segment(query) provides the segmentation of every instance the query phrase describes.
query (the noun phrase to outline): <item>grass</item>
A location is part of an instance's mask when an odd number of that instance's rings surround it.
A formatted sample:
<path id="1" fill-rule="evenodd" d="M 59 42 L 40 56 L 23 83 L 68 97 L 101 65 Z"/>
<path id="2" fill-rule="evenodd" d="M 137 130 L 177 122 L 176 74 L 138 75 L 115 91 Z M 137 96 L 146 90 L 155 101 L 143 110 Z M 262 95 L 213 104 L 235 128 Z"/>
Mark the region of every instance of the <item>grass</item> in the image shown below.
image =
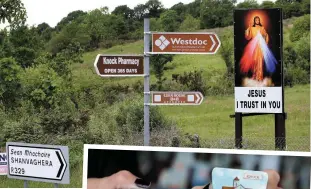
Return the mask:
<path id="1" fill-rule="evenodd" d="M 180 106 L 161 107 L 161 111 L 169 118 L 175 121 L 180 129 L 185 133 L 198 134 L 203 142 L 208 143 L 212 143 L 221 139 L 233 139 L 235 130 L 234 119 L 228 117 L 229 115 L 234 114 L 234 96 L 219 97 L 215 96 L 206 96 L 204 102 L 199 106 L 186 107 Z M 288 138 L 287 144 L 288 150 L 301 151 L 310 151 L 310 85 L 303 85 L 292 88 L 286 88 L 285 93 L 285 110 L 288 114 L 288 118 L 286 121 L 286 135 Z M 265 115 L 263 116 L 259 116 L 243 118 L 243 136 L 247 138 L 248 142 L 252 145 L 251 149 L 266 150 L 271 150 L 274 146 L 274 117 L 271 115 Z M 220 145 L 212 147 L 222 148 L 226 148 L 226 146 L 218 146 Z"/>
<path id="2" fill-rule="evenodd" d="M 71 172 L 70 179 L 70 184 L 66 185 L 61 185 L 61 184 L 57 187 L 62 188 L 81 188 L 82 186 L 82 176 L 83 174 L 82 163 L 81 166 L 79 166 L 69 171 Z M 23 188 L 24 186 L 24 181 L 22 180 L 12 179 L 8 179 L 7 176 L 0 176 L 0 187 L 4 186 L 7 188 Z M 52 183 L 46 183 L 40 182 L 28 181 L 28 188 L 54 188 L 54 184 Z"/>

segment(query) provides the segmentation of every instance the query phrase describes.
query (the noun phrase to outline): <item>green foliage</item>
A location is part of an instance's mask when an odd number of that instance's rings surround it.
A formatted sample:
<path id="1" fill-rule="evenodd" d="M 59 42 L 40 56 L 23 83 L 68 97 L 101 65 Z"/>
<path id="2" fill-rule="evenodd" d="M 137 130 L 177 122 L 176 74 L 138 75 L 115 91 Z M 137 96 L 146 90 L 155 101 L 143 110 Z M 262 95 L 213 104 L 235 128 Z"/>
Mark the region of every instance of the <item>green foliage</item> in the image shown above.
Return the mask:
<path id="1" fill-rule="evenodd" d="M 301 68 L 302 69 L 306 71 L 310 74 L 310 33 L 306 34 L 299 39 L 295 45 L 295 51 L 297 52 L 298 58 L 297 56 L 296 66 Z"/>
<path id="2" fill-rule="evenodd" d="M 187 5 L 187 13 L 191 15 L 195 18 L 199 18 L 200 16 L 201 4 L 201 0 L 196 0 L 192 2 Z"/>
<path id="3" fill-rule="evenodd" d="M 259 5 L 256 0 L 245 0 L 245 1 L 238 4 L 237 3 L 237 8 L 259 8 Z"/>
<path id="4" fill-rule="evenodd" d="M 176 21 L 180 23 L 183 21 L 186 15 L 187 14 L 191 15 L 192 16 L 191 14 L 187 13 L 187 8 L 189 6 L 187 6 L 180 2 L 181 3 L 176 4 L 170 8 L 170 10 L 174 10 L 177 13 L 178 17 Z"/>
<path id="5" fill-rule="evenodd" d="M 201 4 L 201 8 L 200 13 L 201 23 L 204 28 L 209 28 L 224 27 L 232 24 L 233 22 L 232 16 L 235 0 L 203 0 Z"/>
<path id="6" fill-rule="evenodd" d="M 58 23 L 55 28 L 57 31 L 61 31 L 64 27 L 70 23 L 74 22 L 81 23 L 83 19 L 83 15 L 84 17 L 87 13 L 81 10 L 76 10 L 71 12 Z"/>
<path id="7" fill-rule="evenodd" d="M 26 10 L 23 3 L 22 4 L 21 0 L 1 0 L 0 5 L 0 20 L 3 24 L 4 23 L 7 21 L 10 23 L 13 28 L 22 25 L 26 22 L 27 15 Z"/>
<path id="8" fill-rule="evenodd" d="M 220 52 L 222 57 L 225 62 L 227 69 L 227 75 L 232 76 L 234 72 L 234 49 L 233 40 L 232 31 L 230 30 L 226 30 L 222 36 L 220 40 L 222 41 Z"/>
<path id="9" fill-rule="evenodd" d="M 173 57 L 172 55 L 154 55 L 156 56 L 152 56 L 150 61 L 154 72 L 157 79 L 157 88 L 158 90 L 162 90 L 162 84 L 166 79 L 167 78 L 163 78 L 165 66 L 167 63 L 172 61 Z"/>
<path id="10" fill-rule="evenodd" d="M 32 49 L 25 47 L 17 47 L 14 53 L 13 52 L 15 58 L 19 65 L 23 68 L 27 68 L 32 66 L 36 57 L 36 53 L 34 49 Z"/>
<path id="11" fill-rule="evenodd" d="M 46 23 L 43 23 L 39 24 L 36 28 L 36 29 L 41 38 L 46 42 L 48 42 L 52 37 L 53 28 L 52 28 Z"/>
<path id="12" fill-rule="evenodd" d="M 179 31 L 187 32 L 191 32 L 196 31 L 200 29 L 200 20 L 195 18 L 189 14 L 185 17 L 185 18 L 183 22 L 182 22 L 180 26 Z"/>
<path id="13" fill-rule="evenodd" d="M 159 18 L 162 12 L 164 12 L 164 7 L 162 3 L 158 0 L 149 0 L 145 3 L 145 7 L 149 12 L 149 16 L 155 18 Z"/>
<path id="14" fill-rule="evenodd" d="M 78 44 L 82 47 L 88 48 L 89 46 L 90 40 L 90 36 L 86 34 L 87 26 L 84 24 L 79 24 L 75 22 L 74 22 L 63 28 L 63 30 L 59 33 L 54 35 L 47 45 L 46 46 L 47 51 L 55 55 L 60 52 L 67 48 L 70 44 Z"/>
<path id="15" fill-rule="evenodd" d="M 128 99 L 128 100 L 121 104 L 115 115 L 116 125 L 122 137 L 125 138 L 136 133 L 141 133 L 143 132 L 144 124 L 144 115 L 143 100 L 141 99 L 132 100 L 134 99 Z M 158 129 L 165 128 L 167 125 L 168 127 L 167 122 L 164 117 L 159 111 L 156 107 L 151 107 L 150 110 L 150 130 L 151 132 L 156 129 Z"/>
<path id="16" fill-rule="evenodd" d="M 162 24 L 160 19 L 155 18 L 151 18 L 150 21 L 150 30 L 153 31 L 160 31 L 164 30 L 162 28 Z"/>
<path id="17" fill-rule="evenodd" d="M 179 24 L 177 21 L 178 17 L 177 12 L 173 10 L 167 10 L 169 11 L 165 11 L 162 15 L 161 13 L 160 21 L 161 19 L 162 28 L 165 30 L 163 31 L 169 32 L 173 32 L 178 30 Z"/>
<path id="18" fill-rule="evenodd" d="M 266 8 L 274 8 L 275 5 L 274 2 L 270 1 L 263 1 L 260 6 L 260 7 L 265 9 Z"/>
<path id="19" fill-rule="evenodd" d="M 134 16 L 134 10 L 133 10 L 126 5 L 119 5 L 121 6 L 117 6 L 114 10 L 113 12 L 112 10 L 112 14 L 119 15 L 123 16 L 125 20 L 126 19 L 132 19 Z"/>
<path id="20" fill-rule="evenodd" d="M 56 98 L 60 96 L 60 92 L 61 94 L 65 87 L 64 84 L 64 80 L 59 76 L 57 74 L 48 64 L 41 64 L 37 66 L 39 67 L 25 69 L 27 70 L 21 74 L 21 82 L 24 94 L 24 98 L 29 99 L 33 103 L 36 108 L 44 107 L 48 108 L 61 99 Z"/>
<path id="21" fill-rule="evenodd" d="M 10 57 L 13 56 L 13 52 L 14 48 L 12 43 L 10 42 L 9 37 L 9 32 L 7 30 L 4 30 L 0 31 L 0 58 Z"/>
<path id="22" fill-rule="evenodd" d="M 182 74 L 178 74 L 172 75 L 172 80 L 177 82 L 185 86 L 187 86 L 188 89 L 192 91 L 200 91 L 204 96 L 206 93 L 206 86 L 205 82 L 203 78 L 202 71 L 194 70 L 196 71 L 185 72 Z"/>
<path id="23" fill-rule="evenodd" d="M 2 101 L 2 104 L 7 108 L 14 108 L 19 99 L 20 95 L 21 95 L 20 90 L 20 78 L 21 70 L 20 66 L 17 65 L 16 61 L 12 58 L 2 58 L 4 59 L 0 59 L 0 105 Z"/>
<path id="24" fill-rule="evenodd" d="M 310 14 L 309 14 L 307 15 L 306 15 L 297 19 L 294 23 L 293 29 L 292 30 L 290 34 L 290 40 L 294 42 L 299 40 L 305 34 L 310 33 Z"/>
<path id="25" fill-rule="evenodd" d="M 310 0 L 302 0 L 301 3 L 301 7 L 300 5 L 301 9 L 301 12 L 304 14 L 310 14 Z"/>

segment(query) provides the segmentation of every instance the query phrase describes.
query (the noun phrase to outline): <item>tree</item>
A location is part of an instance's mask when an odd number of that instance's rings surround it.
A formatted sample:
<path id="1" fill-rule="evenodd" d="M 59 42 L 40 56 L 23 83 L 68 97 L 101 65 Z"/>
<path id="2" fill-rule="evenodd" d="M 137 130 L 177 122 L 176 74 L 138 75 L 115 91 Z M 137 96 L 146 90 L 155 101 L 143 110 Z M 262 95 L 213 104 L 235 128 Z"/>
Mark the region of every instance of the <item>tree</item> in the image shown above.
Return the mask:
<path id="1" fill-rule="evenodd" d="M 178 17 L 176 11 L 172 10 L 168 10 L 161 14 L 160 21 L 161 19 L 162 29 L 163 27 L 164 31 L 169 32 L 173 32 L 178 30 L 179 24 L 177 21 Z"/>
<path id="2" fill-rule="evenodd" d="M 151 57 L 151 65 L 153 66 L 153 70 L 157 79 L 157 86 L 158 90 L 162 90 L 162 85 L 166 78 L 163 78 L 165 65 L 173 60 L 173 56 L 171 55 L 156 55 Z"/>
<path id="3" fill-rule="evenodd" d="M 259 5 L 256 0 L 245 0 L 245 1 L 238 4 L 237 7 L 238 8 L 258 8 L 259 6 Z"/>
<path id="4" fill-rule="evenodd" d="M 184 19 L 186 14 L 187 14 L 187 6 L 182 3 L 179 3 L 177 4 L 173 6 L 172 6 L 170 10 L 172 10 L 176 11 L 177 15 L 178 15 L 178 19 L 177 21 L 181 23 Z"/>
<path id="5" fill-rule="evenodd" d="M 164 7 L 162 3 L 158 0 L 150 0 L 146 2 L 145 6 L 146 8 L 149 12 L 150 17 L 152 17 L 159 18 L 162 12 L 164 12 Z"/>
<path id="6" fill-rule="evenodd" d="M 299 40 L 305 33 L 309 33 L 310 31 L 310 14 L 309 14 L 307 15 L 306 15 L 297 19 L 294 23 L 293 26 L 294 24 L 292 31 L 290 33 L 290 40 L 294 42 Z"/>
<path id="7" fill-rule="evenodd" d="M 30 27 L 23 25 L 10 30 L 10 41 L 13 45 L 15 48 L 20 47 L 25 47 L 33 49 L 37 51 L 38 49 L 38 51 L 42 50 L 43 44 L 39 36 L 35 27 Z"/>
<path id="8" fill-rule="evenodd" d="M 200 20 L 195 18 L 189 14 L 188 14 L 185 19 L 181 24 L 179 30 L 185 32 L 189 32 L 196 31 L 200 29 Z"/>
<path id="9" fill-rule="evenodd" d="M 74 21 L 78 21 L 76 22 L 80 23 L 84 20 L 83 19 L 82 17 L 86 15 L 87 13 L 81 10 L 79 10 L 71 12 L 58 23 L 55 28 L 57 30 L 55 31 L 60 31 L 67 25 L 73 22 Z"/>
<path id="10" fill-rule="evenodd" d="M 223 27 L 231 25 L 233 21 L 232 17 L 235 0 L 204 0 L 201 4 L 201 9 L 200 13 L 201 23 L 204 28 L 208 28 Z"/>
<path id="11" fill-rule="evenodd" d="M 310 14 L 310 0 L 302 0 L 301 3 L 301 12 L 304 14 Z"/>
<path id="12" fill-rule="evenodd" d="M 53 28 L 51 28 L 48 24 L 44 22 L 44 23 L 39 24 L 36 28 L 38 33 L 45 42 L 49 41 L 52 37 Z"/>
<path id="13" fill-rule="evenodd" d="M 198 18 L 200 17 L 201 1 L 203 0 L 195 0 L 194 2 L 190 3 L 186 6 L 187 11 L 186 11 L 187 13 L 192 15 L 194 18 Z"/>
<path id="14" fill-rule="evenodd" d="M 112 14 L 119 15 L 123 16 L 125 20 L 126 19 L 132 19 L 134 16 L 134 10 L 133 10 L 126 5 L 120 5 L 122 6 L 117 6 L 114 10 L 113 12 L 112 10 Z"/>
<path id="15" fill-rule="evenodd" d="M 134 19 L 138 21 L 144 20 L 143 19 L 146 12 L 147 8 L 144 4 L 140 4 L 135 7 L 134 8 Z"/>
<path id="16" fill-rule="evenodd" d="M 221 39 L 222 43 L 220 51 L 222 57 L 225 62 L 227 69 L 227 75 L 232 76 L 234 72 L 234 65 L 233 54 L 234 50 L 233 41 L 232 31 L 228 30 L 226 31 L 225 31 Z"/>
<path id="17" fill-rule="evenodd" d="M 260 6 L 260 7 L 265 9 L 266 8 L 273 8 L 275 6 L 274 2 L 270 1 L 263 1 L 261 5 Z"/>
<path id="18" fill-rule="evenodd" d="M 0 5 L 0 20 L 3 24 L 4 23 L 7 21 L 14 27 L 25 24 L 27 17 L 27 13 L 23 3 L 22 4 L 21 0 L 1 0 Z"/>
<path id="19" fill-rule="evenodd" d="M 17 105 L 19 98 L 21 94 L 20 90 L 21 88 L 20 81 L 20 77 L 21 69 L 13 58 L 2 58 L 4 59 L 0 59 L 0 103 L 1 105 L 1 101 L 4 106 L 8 108 L 8 109 L 13 108 Z"/>

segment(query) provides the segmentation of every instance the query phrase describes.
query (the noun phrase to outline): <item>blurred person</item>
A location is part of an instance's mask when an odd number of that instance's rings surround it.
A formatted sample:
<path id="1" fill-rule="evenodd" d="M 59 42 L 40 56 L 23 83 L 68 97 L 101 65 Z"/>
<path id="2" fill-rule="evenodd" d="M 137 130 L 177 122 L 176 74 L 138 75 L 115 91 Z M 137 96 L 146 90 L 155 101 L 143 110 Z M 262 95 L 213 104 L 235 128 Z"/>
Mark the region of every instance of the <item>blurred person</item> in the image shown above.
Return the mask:
<path id="1" fill-rule="evenodd" d="M 189 180 L 191 176 L 190 174 L 190 170 L 192 166 L 195 162 L 195 154 L 193 153 L 176 152 L 175 156 L 172 163 L 172 166 L 162 171 L 159 178 L 158 187 L 165 189 L 174 188 L 187 188 Z"/>
<path id="2" fill-rule="evenodd" d="M 263 155 L 259 157 L 259 163 L 258 165 L 259 171 L 270 169 L 270 170 L 274 170 L 278 172 L 280 172 L 281 160 L 282 157 L 280 156 L 264 155 Z"/>
<path id="3" fill-rule="evenodd" d="M 212 169 L 212 167 L 210 165 L 203 161 L 199 159 L 194 163 L 194 165 L 192 167 L 192 172 L 191 185 L 193 186 L 204 185 L 206 183 L 210 182 L 210 173 Z"/>
<path id="4" fill-rule="evenodd" d="M 282 187 L 287 188 L 297 188 L 296 185 L 298 178 L 296 178 L 297 169 L 299 164 L 302 158 L 290 156 L 288 157 L 283 157 L 282 160 L 283 160 L 282 165 L 282 173 L 281 175 L 283 179 L 282 178 L 281 183 Z"/>
<path id="5" fill-rule="evenodd" d="M 259 157 L 255 155 L 239 155 L 238 157 L 241 165 L 240 168 L 244 170 L 254 170 L 256 169 L 256 165 L 258 164 Z"/>
<path id="6" fill-rule="evenodd" d="M 298 181 L 299 189 L 309 189 L 310 187 L 310 168 L 311 170 L 310 163 L 310 159 L 308 158 L 300 158 L 303 160 L 298 164 L 300 165 L 298 170 Z"/>

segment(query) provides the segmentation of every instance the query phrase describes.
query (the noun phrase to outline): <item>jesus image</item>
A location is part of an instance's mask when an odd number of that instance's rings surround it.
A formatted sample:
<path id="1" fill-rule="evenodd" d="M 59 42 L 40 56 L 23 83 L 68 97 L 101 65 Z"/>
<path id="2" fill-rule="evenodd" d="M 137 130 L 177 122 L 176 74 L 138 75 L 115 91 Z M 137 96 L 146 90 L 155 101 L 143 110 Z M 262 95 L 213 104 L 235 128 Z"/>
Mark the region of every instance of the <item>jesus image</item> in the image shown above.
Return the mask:
<path id="1" fill-rule="evenodd" d="M 249 41 L 244 50 L 243 55 L 240 61 L 240 69 L 241 73 L 247 74 L 251 73 L 252 77 L 244 80 L 244 86 L 272 86 L 272 80 L 265 76 L 265 72 L 271 74 L 275 72 L 277 62 L 273 54 L 268 46 L 269 40 L 269 36 L 266 30 L 262 24 L 259 16 L 255 16 L 250 22 L 248 27 L 245 31 L 245 40 Z"/>

